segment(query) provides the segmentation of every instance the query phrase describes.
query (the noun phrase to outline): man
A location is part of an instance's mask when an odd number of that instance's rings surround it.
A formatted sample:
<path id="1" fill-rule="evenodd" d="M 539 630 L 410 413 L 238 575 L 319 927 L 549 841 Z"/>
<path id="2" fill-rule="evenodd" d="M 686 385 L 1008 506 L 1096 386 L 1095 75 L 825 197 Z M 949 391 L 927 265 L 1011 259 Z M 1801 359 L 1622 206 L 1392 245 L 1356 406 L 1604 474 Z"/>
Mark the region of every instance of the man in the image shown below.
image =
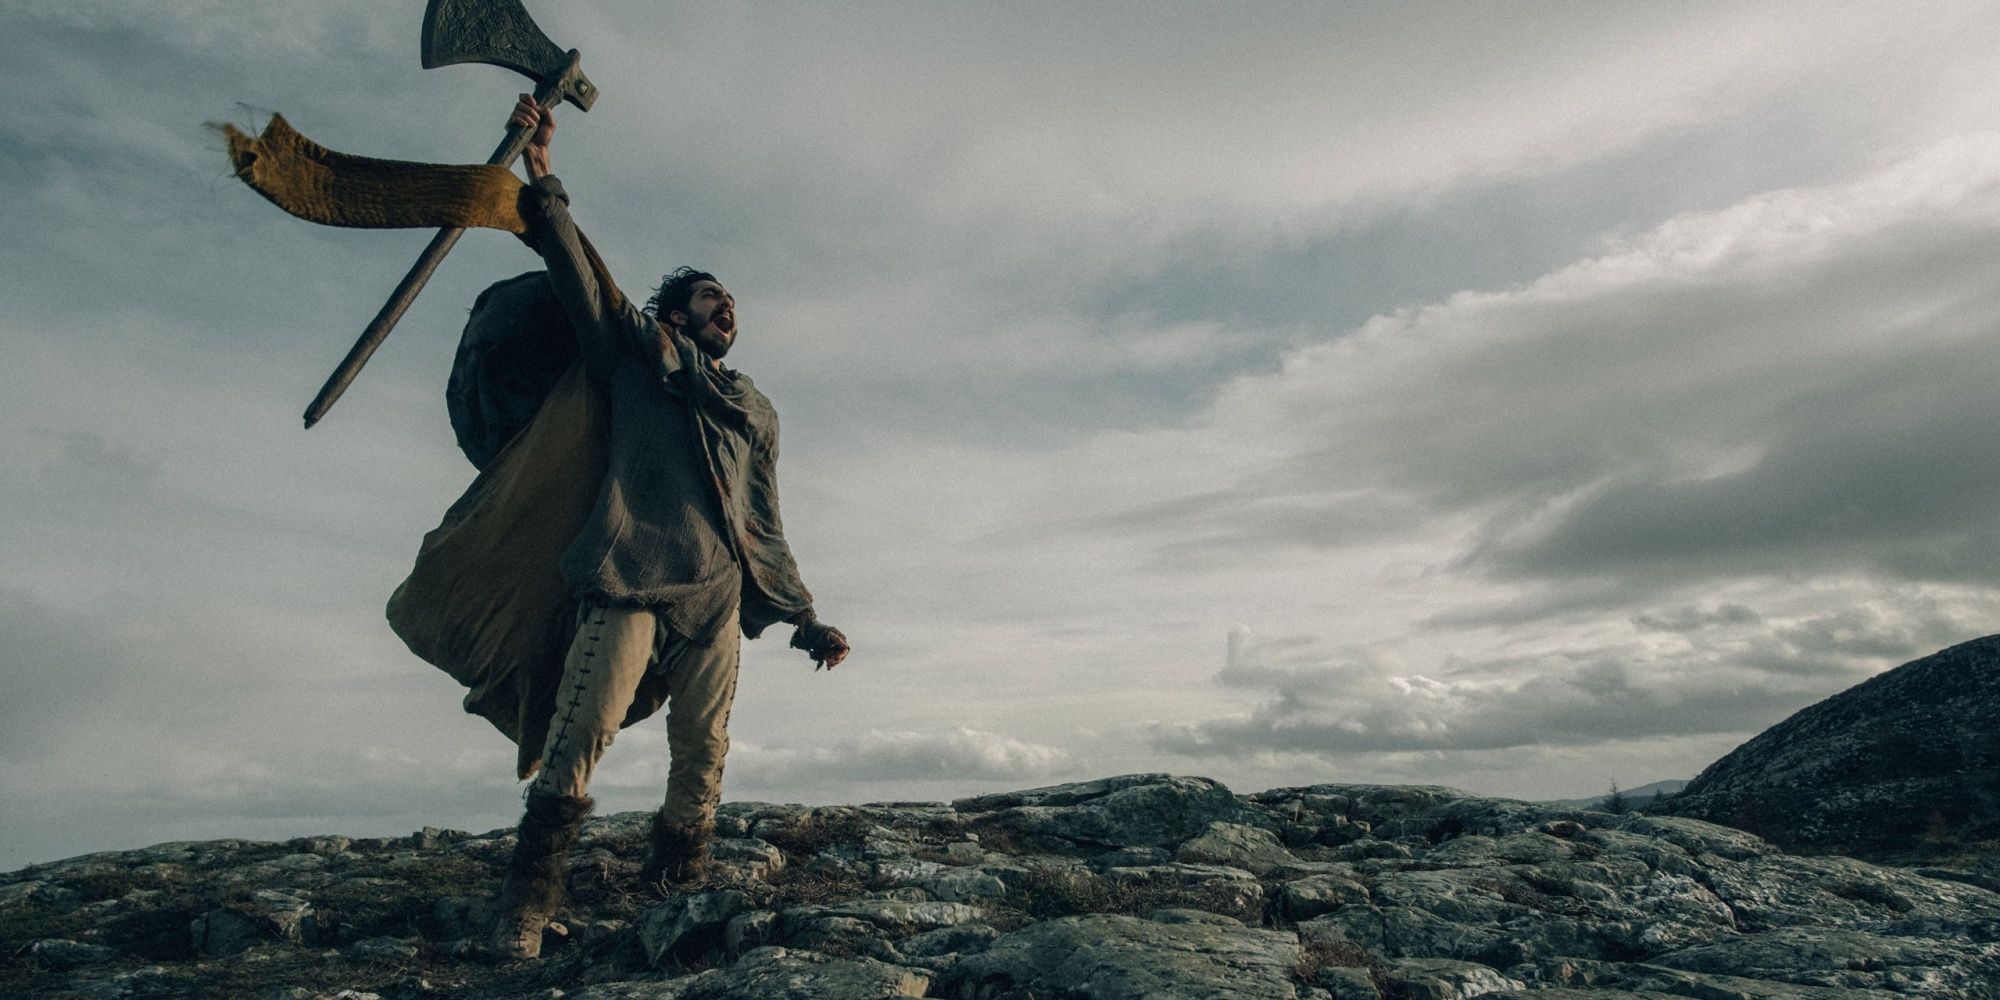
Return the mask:
<path id="1" fill-rule="evenodd" d="M 531 182 L 519 198 L 526 240 L 544 260 L 558 301 L 575 332 L 589 382 L 608 408 L 609 464 L 594 509 L 561 560 L 561 574 L 579 604 L 578 621 L 517 841 L 506 875 L 492 945 L 501 958 L 538 956 L 543 927 L 561 904 L 566 855 L 593 803 L 586 793 L 591 773 L 643 690 L 665 692 L 671 761 L 665 802 L 653 819 L 643 876 L 649 881 L 685 882 L 703 866 L 720 789 L 742 635 L 753 638 L 772 623 L 794 624 L 793 644 L 830 669 L 850 652 L 842 633 L 817 621 L 780 525 L 775 478 L 777 423 L 774 409 L 748 378 L 720 364 L 739 334 L 733 298 L 712 275 L 687 268 L 669 274 L 644 311 L 628 302 L 605 279 L 569 217 L 565 192 L 549 169 L 554 116 L 523 94 L 511 121 L 535 132 L 523 155 Z"/>

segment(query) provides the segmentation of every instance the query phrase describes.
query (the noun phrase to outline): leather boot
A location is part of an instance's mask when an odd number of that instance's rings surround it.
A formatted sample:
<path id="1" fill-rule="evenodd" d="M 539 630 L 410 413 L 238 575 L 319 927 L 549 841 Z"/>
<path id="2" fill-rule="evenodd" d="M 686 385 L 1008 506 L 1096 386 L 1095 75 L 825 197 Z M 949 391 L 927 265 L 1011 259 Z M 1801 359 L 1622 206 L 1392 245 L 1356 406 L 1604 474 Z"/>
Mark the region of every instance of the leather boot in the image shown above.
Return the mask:
<path id="1" fill-rule="evenodd" d="M 663 813 L 655 812 L 649 831 L 649 850 L 641 872 L 641 879 L 648 884 L 684 885 L 697 879 L 706 871 L 709 863 L 708 844 L 714 829 L 713 820 L 707 820 L 693 824 L 678 824 L 667 821 Z"/>
<path id="2" fill-rule="evenodd" d="M 529 794 L 515 849 L 507 868 L 498 903 L 499 913 L 490 943 L 493 955 L 501 960 L 537 958 L 540 953 L 544 928 L 563 903 L 567 851 L 577 840 L 581 825 L 595 803 L 587 796 Z"/>

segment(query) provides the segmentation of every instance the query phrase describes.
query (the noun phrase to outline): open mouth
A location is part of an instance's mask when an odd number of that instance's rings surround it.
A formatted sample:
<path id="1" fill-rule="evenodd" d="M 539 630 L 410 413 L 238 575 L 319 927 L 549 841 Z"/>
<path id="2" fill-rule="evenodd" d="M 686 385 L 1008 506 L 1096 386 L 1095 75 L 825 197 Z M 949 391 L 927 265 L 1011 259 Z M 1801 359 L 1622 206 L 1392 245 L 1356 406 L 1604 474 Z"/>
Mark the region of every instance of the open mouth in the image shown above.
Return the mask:
<path id="1" fill-rule="evenodd" d="M 712 322 L 724 335 L 733 335 L 735 324 L 733 314 L 725 313 L 714 318 Z"/>

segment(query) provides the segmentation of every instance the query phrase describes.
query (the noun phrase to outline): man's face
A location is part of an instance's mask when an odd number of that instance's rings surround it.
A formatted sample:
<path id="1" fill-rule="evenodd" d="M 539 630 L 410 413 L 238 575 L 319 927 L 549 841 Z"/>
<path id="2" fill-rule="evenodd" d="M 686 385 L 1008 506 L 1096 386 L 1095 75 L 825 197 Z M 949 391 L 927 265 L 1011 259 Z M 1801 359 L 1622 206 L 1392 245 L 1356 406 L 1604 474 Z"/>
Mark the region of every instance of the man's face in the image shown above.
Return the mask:
<path id="1" fill-rule="evenodd" d="M 709 356 L 719 359 L 725 356 L 734 341 L 737 331 L 733 297 L 718 283 L 710 280 L 700 280 L 693 285 L 686 308 L 673 310 L 669 317 L 670 322 Z"/>

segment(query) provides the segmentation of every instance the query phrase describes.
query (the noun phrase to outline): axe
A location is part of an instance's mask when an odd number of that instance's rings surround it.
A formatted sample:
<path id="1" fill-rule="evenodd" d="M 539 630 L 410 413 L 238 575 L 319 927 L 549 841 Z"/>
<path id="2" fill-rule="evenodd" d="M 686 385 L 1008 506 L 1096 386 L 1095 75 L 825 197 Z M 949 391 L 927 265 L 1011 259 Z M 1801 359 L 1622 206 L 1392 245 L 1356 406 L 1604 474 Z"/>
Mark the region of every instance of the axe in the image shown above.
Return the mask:
<path id="1" fill-rule="evenodd" d="M 587 112 L 594 102 L 598 91 L 580 70 L 580 54 L 574 49 L 564 52 L 541 31 L 518 0 L 428 0 L 421 39 L 421 65 L 426 69 L 462 63 L 484 63 L 513 69 L 536 81 L 534 99 L 544 110 L 566 100 Z M 304 412 L 304 427 L 312 428 L 334 404 L 395 325 L 465 230 L 441 228 Z M 511 167 L 529 141 L 533 129 L 510 124 L 505 138 L 486 163 Z"/>

